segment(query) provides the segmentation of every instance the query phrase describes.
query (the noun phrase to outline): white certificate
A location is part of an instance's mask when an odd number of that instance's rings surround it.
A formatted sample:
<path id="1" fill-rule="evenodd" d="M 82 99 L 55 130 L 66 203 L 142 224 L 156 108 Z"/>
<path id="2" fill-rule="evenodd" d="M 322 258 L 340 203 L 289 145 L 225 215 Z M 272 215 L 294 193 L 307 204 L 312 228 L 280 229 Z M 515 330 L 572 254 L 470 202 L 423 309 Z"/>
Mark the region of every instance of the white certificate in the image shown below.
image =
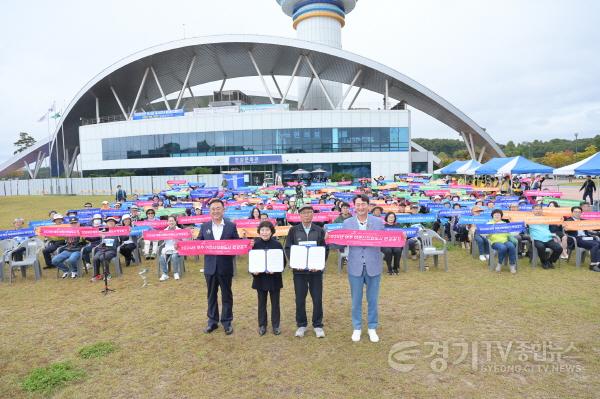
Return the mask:
<path id="1" fill-rule="evenodd" d="M 313 246 L 309 247 L 300 245 L 292 245 L 290 252 L 290 267 L 294 269 L 301 270 L 313 269 L 316 270 L 323 270 L 325 266 L 325 258 L 326 248 L 322 246 Z"/>
<path id="2" fill-rule="evenodd" d="M 284 266 L 284 262 L 283 251 L 280 249 L 274 249 L 264 250 L 258 249 L 260 250 L 253 250 L 249 251 L 249 273 L 260 273 L 269 272 L 274 273 L 279 272 L 283 272 Z"/>

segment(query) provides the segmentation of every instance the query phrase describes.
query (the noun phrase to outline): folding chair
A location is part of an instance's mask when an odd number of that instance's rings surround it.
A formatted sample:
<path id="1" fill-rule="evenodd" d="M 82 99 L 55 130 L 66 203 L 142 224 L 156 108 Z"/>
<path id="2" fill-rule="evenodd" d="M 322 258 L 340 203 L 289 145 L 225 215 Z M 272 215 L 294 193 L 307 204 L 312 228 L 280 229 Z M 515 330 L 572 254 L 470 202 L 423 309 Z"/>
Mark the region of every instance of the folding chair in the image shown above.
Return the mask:
<path id="1" fill-rule="evenodd" d="M 438 267 L 438 260 L 440 255 L 444 256 L 445 271 L 448 271 L 447 246 L 447 241 L 445 240 L 438 234 L 432 230 L 428 229 L 421 229 L 418 233 L 419 240 L 421 245 L 419 263 L 420 271 L 425 271 L 425 259 L 430 256 L 433 256 L 434 260 L 434 265 Z M 441 241 L 444 246 L 440 249 L 436 248 L 433 244 L 433 239 L 437 239 Z"/>
<path id="2" fill-rule="evenodd" d="M 36 280 L 38 280 L 42 277 L 41 266 L 38 257 L 44 246 L 40 240 L 36 239 L 29 239 L 21 243 L 20 247 L 25 247 L 26 249 L 22 261 L 15 261 L 10 258 L 8 262 L 9 266 L 10 283 L 12 283 L 14 276 L 14 269 L 20 269 L 23 278 L 26 278 L 26 267 L 32 267 L 34 271 Z"/>

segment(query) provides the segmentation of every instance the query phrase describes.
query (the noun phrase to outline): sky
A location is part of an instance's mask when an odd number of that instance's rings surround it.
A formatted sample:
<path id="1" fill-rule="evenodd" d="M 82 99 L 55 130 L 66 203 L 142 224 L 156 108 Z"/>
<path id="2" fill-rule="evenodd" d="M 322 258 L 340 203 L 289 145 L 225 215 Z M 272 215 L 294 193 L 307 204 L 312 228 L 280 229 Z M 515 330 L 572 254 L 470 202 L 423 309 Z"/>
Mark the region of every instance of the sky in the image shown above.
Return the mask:
<path id="1" fill-rule="evenodd" d="M 600 133 L 600 0 L 420 0 L 360 0 L 355 10 L 347 16 L 343 36 L 344 49 L 380 62 L 414 79 L 449 101 L 481 126 L 499 143 L 565 138 L 573 140 L 575 131 L 583 139 Z M 82 86 L 104 68 L 136 51 L 162 43 L 187 37 L 229 33 L 260 34 L 295 37 L 290 18 L 283 14 L 275 0 L 181 0 L 177 2 L 146 0 L 27 1 L 6 0 L 0 18 L 0 164 L 11 156 L 20 131 L 30 132 L 37 140 L 48 136 L 48 124 L 36 122 L 54 102 L 57 108 L 65 108 Z M 415 110 L 412 119 L 412 137 L 460 138 L 456 132 L 426 115 Z M 379 98 L 360 94 L 363 105 L 374 107 Z M 241 89 L 260 91 L 260 83 L 256 80 Z"/>

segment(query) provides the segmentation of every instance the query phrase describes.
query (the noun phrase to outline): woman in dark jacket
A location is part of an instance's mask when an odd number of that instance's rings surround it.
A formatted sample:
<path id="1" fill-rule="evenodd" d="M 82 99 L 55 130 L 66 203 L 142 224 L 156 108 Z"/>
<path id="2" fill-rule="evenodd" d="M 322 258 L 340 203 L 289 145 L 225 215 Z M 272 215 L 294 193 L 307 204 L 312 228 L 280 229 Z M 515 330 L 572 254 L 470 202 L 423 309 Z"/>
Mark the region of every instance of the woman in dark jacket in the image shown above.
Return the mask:
<path id="1" fill-rule="evenodd" d="M 399 247 L 382 247 L 381 250 L 383 252 L 389 275 L 395 274 L 399 274 L 399 266 L 403 248 Z M 386 229 L 393 228 L 398 228 L 402 227 L 396 222 L 396 214 L 393 212 L 386 213 L 384 226 Z M 393 267 L 392 264 L 392 259 L 393 261 Z"/>
<path id="2" fill-rule="evenodd" d="M 100 281 L 104 278 L 100 273 L 100 267 L 105 261 L 106 263 L 108 278 L 110 278 L 109 263 L 117 254 L 117 249 L 120 244 L 120 236 L 102 236 L 102 243 L 96 247 L 93 259 L 94 277 L 90 280 L 95 281 Z M 113 228 L 117 225 L 117 220 L 111 216 L 106 219 L 106 227 Z"/>
<path id="3" fill-rule="evenodd" d="M 263 273 L 253 273 L 253 279 L 252 288 L 257 290 L 258 302 L 258 313 L 259 335 L 265 335 L 267 327 L 267 296 L 270 295 L 271 305 L 271 321 L 274 335 L 280 335 L 280 291 L 283 287 L 282 278 L 282 273 L 275 273 L 265 272 Z M 257 230 L 259 237 L 255 238 L 253 245 L 253 250 L 263 250 L 278 249 L 282 250 L 283 257 L 283 248 L 280 242 L 273 236 L 275 232 L 275 228 L 271 222 L 264 221 L 259 224 Z M 283 259 L 285 263 L 285 257 Z"/>

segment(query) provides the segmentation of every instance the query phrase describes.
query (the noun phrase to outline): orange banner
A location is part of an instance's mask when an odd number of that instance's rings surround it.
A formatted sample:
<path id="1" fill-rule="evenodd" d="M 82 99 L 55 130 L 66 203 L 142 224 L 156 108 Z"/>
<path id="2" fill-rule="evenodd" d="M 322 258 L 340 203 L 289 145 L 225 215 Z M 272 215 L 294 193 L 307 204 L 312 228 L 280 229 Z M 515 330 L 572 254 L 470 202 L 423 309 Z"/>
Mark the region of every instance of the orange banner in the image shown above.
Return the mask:
<path id="1" fill-rule="evenodd" d="M 564 229 L 568 231 L 587 230 L 600 230 L 600 220 L 580 220 L 576 221 L 567 221 L 563 223 Z"/>
<path id="2" fill-rule="evenodd" d="M 242 236 L 245 231 L 247 239 L 248 238 L 252 238 L 260 236 L 259 235 L 256 228 L 238 228 L 237 230 L 240 237 L 242 237 Z M 291 227 L 292 226 L 277 226 L 275 227 L 276 231 L 274 235 L 274 236 L 279 237 L 288 235 L 288 232 Z"/>
<path id="3" fill-rule="evenodd" d="M 555 207 L 557 208 L 550 207 L 547 207 L 543 208 L 543 216 L 571 216 L 571 213 L 570 208 L 566 207 Z"/>

